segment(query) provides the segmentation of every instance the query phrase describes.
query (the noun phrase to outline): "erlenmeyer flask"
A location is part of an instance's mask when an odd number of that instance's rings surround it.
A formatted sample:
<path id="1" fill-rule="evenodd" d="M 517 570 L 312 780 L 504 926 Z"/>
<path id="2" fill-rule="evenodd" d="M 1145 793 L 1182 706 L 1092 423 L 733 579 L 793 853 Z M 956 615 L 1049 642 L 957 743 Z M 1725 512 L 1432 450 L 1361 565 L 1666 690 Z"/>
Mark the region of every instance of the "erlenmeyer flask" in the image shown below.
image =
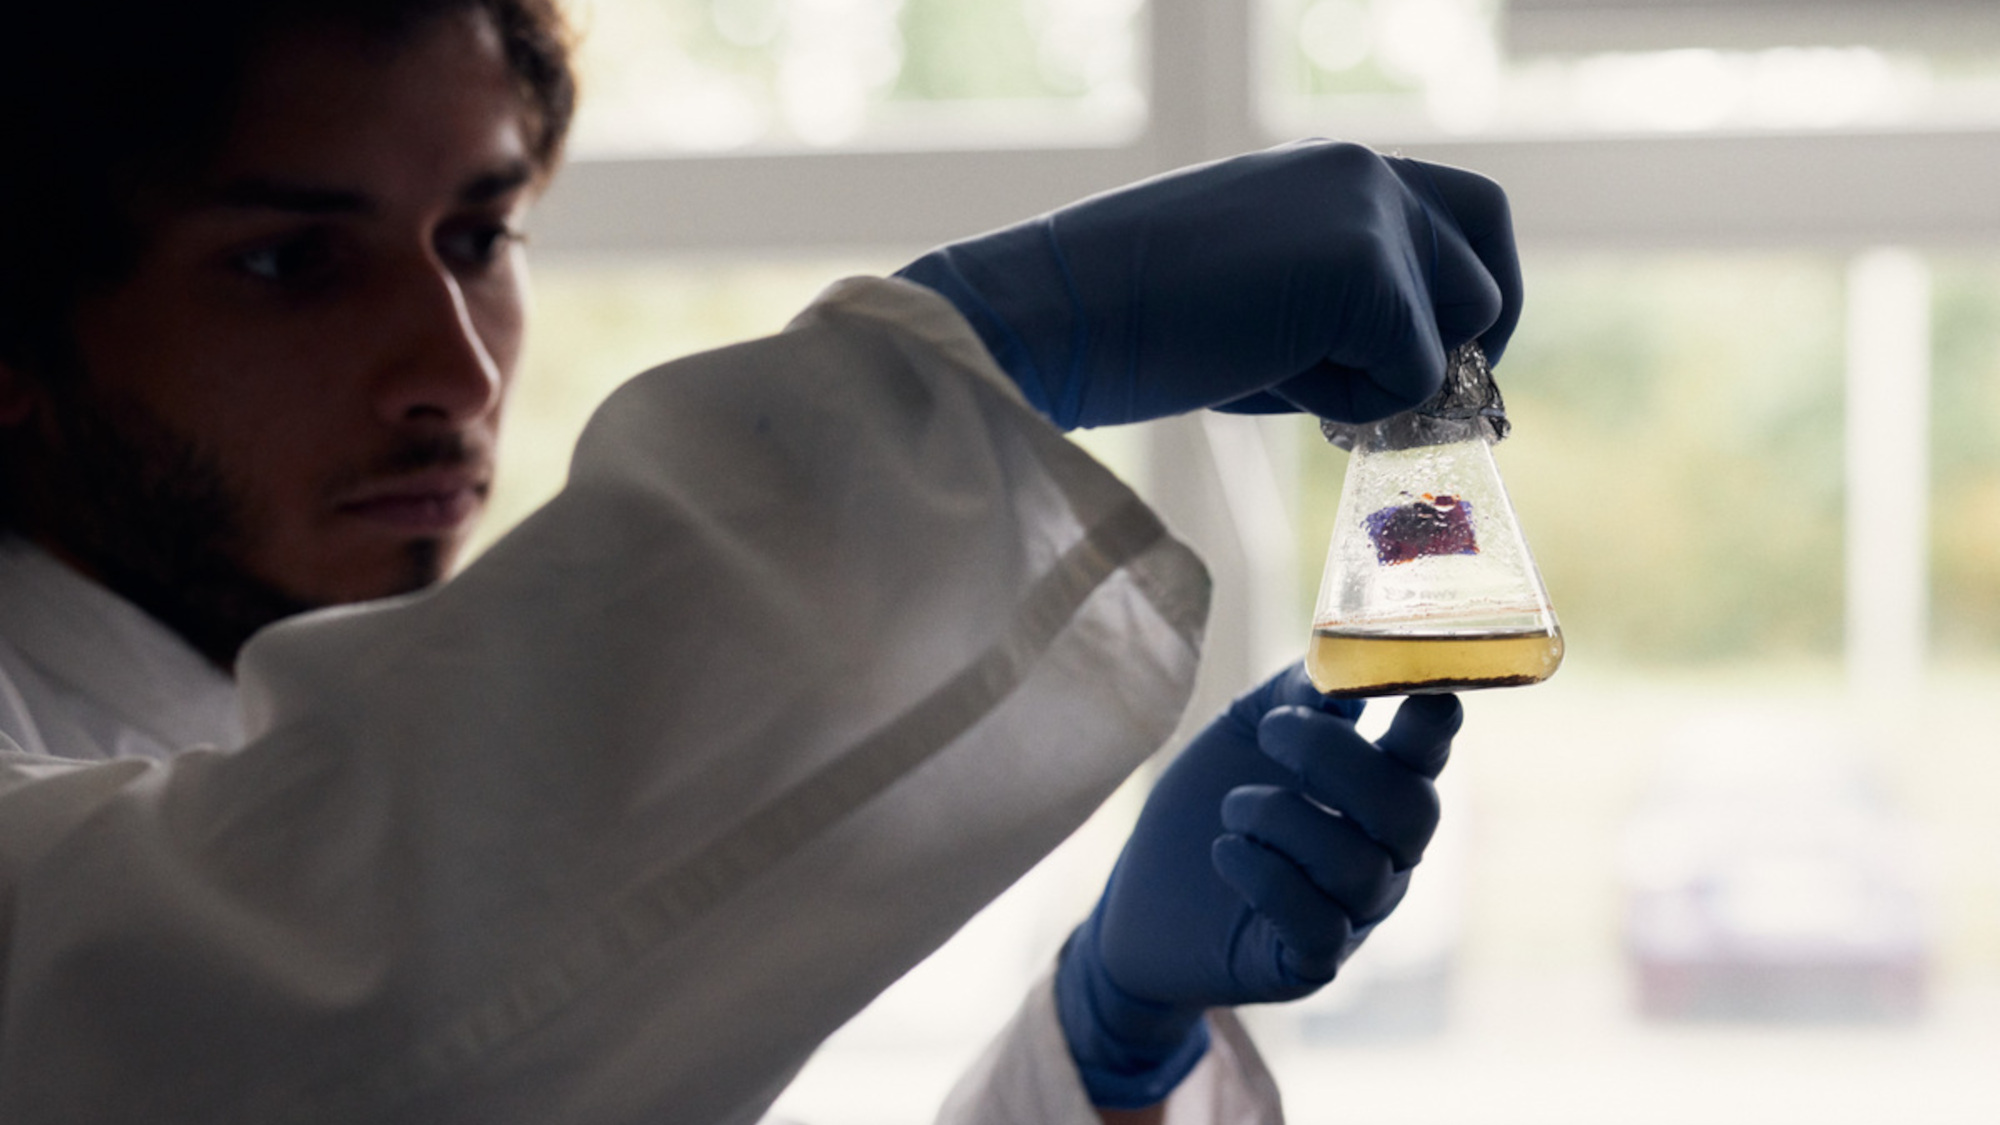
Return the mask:
<path id="1" fill-rule="evenodd" d="M 1475 362 L 1489 389 L 1491 407 L 1470 412 L 1439 408 L 1437 402 L 1368 427 L 1349 427 L 1335 440 L 1353 443 L 1314 619 L 1306 666 L 1318 690 L 1336 696 L 1400 695 L 1531 684 L 1549 678 L 1562 661 L 1565 642 L 1492 456 L 1491 442 L 1504 432 L 1504 418 L 1475 344 L 1473 356 L 1453 355 L 1454 367 Z"/>

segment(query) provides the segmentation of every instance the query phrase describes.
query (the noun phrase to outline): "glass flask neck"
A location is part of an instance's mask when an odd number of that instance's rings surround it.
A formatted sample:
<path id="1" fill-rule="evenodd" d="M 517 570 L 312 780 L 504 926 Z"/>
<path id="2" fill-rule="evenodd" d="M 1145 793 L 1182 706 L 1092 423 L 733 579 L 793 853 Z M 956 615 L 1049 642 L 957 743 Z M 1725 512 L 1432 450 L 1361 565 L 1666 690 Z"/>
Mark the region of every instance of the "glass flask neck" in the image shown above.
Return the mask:
<path id="1" fill-rule="evenodd" d="M 1363 427 L 1355 439 L 1354 453 L 1392 452 L 1476 441 L 1490 446 L 1492 439 L 1489 427 L 1478 417 L 1444 417 L 1409 411 Z"/>

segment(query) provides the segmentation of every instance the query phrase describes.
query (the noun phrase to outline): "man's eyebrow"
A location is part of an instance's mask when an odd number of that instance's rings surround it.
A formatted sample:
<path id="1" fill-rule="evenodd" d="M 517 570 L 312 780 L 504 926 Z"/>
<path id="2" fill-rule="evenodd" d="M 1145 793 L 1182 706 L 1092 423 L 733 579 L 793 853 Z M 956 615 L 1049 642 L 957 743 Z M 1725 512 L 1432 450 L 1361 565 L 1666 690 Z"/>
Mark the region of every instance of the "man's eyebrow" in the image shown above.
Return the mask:
<path id="1" fill-rule="evenodd" d="M 371 214 L 379 206 L 363 191 L 290 181 L 266 176 L 245 176 L 225 183 L 209 196 L 211 205 L 233 209 L 274 210 L 308 215 Z M 502 199 L 526 186 L 536 177 L 533 164 L 520 159 L 469 179 L 458 191 L 458 199 L 463 204 L 479 205 Z"/>
<path id="2" fill-rule="evenodd" d="M 535 178 L 536 169 L 528 160 L 515 160 L 494 171 L 475 177 L 462 188 L 458 197 L 466 204 L 485 204 L 504 198 L 523 188 Z"/>
<path id="3" fill-rule="evenodd" d="M 341 214 L 365 214 L 375 209 L 363 192 L 298 183 L 258 176 L 246 176 L 227 182 L 211 194 L 211 205 L 234 209 L 274 210 L 314 215 Z"/>

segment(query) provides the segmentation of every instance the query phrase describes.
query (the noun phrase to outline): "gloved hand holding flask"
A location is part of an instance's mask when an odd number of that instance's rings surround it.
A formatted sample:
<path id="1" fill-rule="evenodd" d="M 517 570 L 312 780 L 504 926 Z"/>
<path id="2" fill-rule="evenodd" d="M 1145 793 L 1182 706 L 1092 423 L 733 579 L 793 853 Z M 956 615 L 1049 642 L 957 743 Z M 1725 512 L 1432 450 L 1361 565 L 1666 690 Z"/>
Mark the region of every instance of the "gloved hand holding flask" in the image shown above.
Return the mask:
<path id="1" fill-rule="evenodd" d="M 1209 407 L 1248 412 L 1304 411 L 1342 421 L 1370 421 L 1427 401 L 1441 386 L 1448 349 L 1475 337 L 1496 361 L 1520 316 L 1521 281 L 1507 201 L 1499 186 L 1471 172 L 1378 154 L 1356 145 L 1313 140 L 1189 168 L 1096 196 L 1017 225 L 935 249 L 897 273 L 951 299 L 1032 405 L 1065 429 L 1139 421 Z"/>
<path id="2" fill-rule="evenodd" d="M 950 299 L 1033 407 L 1064 429 L 1142 421 L 1207 408 L 1247 412 L 1305 411 L 1332 420 L 1370 423 L 1430 401 L 1445 381 L 1447 353 L 1473 339 L 1497 359 L 1520 317 L 1522 287 L 1506 196 L 1491 180 L 1457 169 L 1378 155 L 1361 146 L 1313 140 L 1185 169 L 1084 200 L 1015 226 L 937 248 L 898 272 Z M 1455 697 L 1440 694 L 1406 702 L 1378 746 L 1354 731 L 1361 705 L 1320 695 L 1299 665 L 1244 696 L 1191 743 L 1159 779 L 1099 902 L 1060 955 L 1055 992 L 1062 1027 L 1092 1103 L 1106 1109 L 1139 1108 L 1160 1103 L 1205 1053 L 1207 1008 L 1302 998 L 1331 980 L 1342 962 L 1399 901 L 1439 818 L 1434 780 L 1462 718 Z"/>
<path id="3" fill-rule="evenodd" d="M 1439 805 L 1432 782 L 1444 765 L 1463 714 L 1454 695 L 1424 696 L 1405 702 L 1378 743 L 1370 743 L 1354 729 L 1362 704 L 1322 696 L 1296 665 L 1240 698 L 1185 748 L 1156 782 L 1098 903 L 1061 951 L 1056 978 L 1057 1009 L 1070 1048 L 1094 1105 L 1117 1110 L 1160 1103 L 1198 1061 L 1209 1043 L 1203 1014 L 1207 1008 L 1296 999 L 1319 989 L 1398 902 L 1438 823 Z"/>

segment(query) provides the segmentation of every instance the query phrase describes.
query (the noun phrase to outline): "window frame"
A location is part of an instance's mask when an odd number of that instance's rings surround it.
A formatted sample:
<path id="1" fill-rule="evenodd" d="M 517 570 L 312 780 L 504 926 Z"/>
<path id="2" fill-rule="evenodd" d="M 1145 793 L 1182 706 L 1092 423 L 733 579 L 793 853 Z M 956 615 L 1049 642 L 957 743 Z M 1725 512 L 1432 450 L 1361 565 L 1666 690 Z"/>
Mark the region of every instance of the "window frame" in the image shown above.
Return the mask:
<path id="1" fill-rule="evenodd" d="M 1264 5 L 1257 0 L 1152 0 L 1140 23 L 1150 95 L 1146 122 L 1134 136 L 1101 144 L 915 149 L 765 150 L 572 160 L 537 211 L 535 232 L 538 254 L 646 256 L 689 253 L 822 252 L 920 247 L 1004 225 L 1085 195 L 1183 165 L 1284 142 L 1257 103 Z M 1852 248 L 1884 243 L 1957 247 L 2000 239 L 2000 128 L 1537 136 L 1372 135 L 1347 133 L 1329 120 L 1329 134 L 1486 173 L 1508 187 L 1521 243 L 1538 247 L 1781 246 Z"/>

